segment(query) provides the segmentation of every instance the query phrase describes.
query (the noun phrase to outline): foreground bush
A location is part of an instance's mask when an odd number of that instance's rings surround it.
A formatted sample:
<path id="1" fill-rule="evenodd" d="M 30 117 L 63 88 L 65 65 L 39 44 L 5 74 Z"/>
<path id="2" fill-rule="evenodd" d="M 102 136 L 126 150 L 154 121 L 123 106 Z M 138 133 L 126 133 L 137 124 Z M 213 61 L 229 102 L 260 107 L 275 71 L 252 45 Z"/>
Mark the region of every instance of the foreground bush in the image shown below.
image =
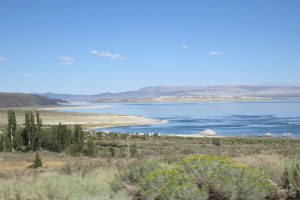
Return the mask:
<path id="1" fill-rule="evenodd" d="M 42 167 L 43 165 L 43 164 L 38 152 L 37 151 L 35 159 L 33 163 L 33 166 L 31 166 L 35 169 L 39 167 Z"/>
<path id="2" fill-rule="evenodd" d="M 215 199 L 235 199 L 256 200 L 263 199 L 267 197 L 272 188 L 267 177 L 259 171 L 254 169 L 250 169 L 247 167 L 238 163 L 238 162 L 231 158 L 206 155 L 207 156 L 195 156 L 185 159 L 182 164 L 183 170 L 189 178 L 194 178 L 197 185 L 202 187 L 205 191 L 208 190 L 210 198 Z"/>
<path id="3" fill-rule="evenodd" d="M 287 195 L 288 195 L 290 199 L 300 199 L 300 161 L 290 161 L 287 165 L 284 171 L 283 176 L 283 188 L 287 190 Z"/>
<path id="4" fill-rule="evenodd" d="M 140 195 L 141 189 L 141 183 L 145 178 L 148 174 L 158 169 L 163 166 L 165 165 L 160 162 L 156 161 L 147 161 L 142 163 L 141 163 L 134 166 L 130 169 L 119 175 L 117 177 L 115 181 L 111 183 L 112 190 L 116 192 L 120 190 L 125 190 L 126 194 L 133 197 L 136 199 L 140 199 L 141 197 L 141 193 Z"/>
<path id="5" fill-rule="evenodd" d="M 123 188 L 129 188 L 134 199 L 151 200 L 223 200 L 227 199 L 232 200 L 262 200 L 268 197 L 272 189 L 272 188 L 267 178 L 264 174 L 257 170 L 250 169 L 245 166 L 240 164 L 233 159 L 226 157 L 212 156 L 208 155 L 204 156 L 199 155 L 184 159 L 177 165 L 173 166 L 153 165 L 148 170 L 146 164 L 140 165 L 137 169 L 133 168 L 122 174 L 118 180 L 123 183 Z M 147 170 L 138 173 L 136 172 L 146 168 Z M 131 175 L 136 174 L 138 175 L 136 177 Z"/>

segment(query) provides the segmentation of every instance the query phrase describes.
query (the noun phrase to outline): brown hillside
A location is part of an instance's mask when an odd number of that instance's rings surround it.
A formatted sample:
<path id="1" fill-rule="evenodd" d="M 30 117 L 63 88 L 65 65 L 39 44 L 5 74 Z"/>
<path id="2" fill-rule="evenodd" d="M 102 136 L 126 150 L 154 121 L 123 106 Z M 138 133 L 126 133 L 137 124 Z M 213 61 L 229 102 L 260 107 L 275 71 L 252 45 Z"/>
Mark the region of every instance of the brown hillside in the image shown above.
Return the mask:
<path id="1" fill-rule="evenodd" d="M 57 99 L 52 99 L 45 97 L 37 95 L 20 93 L 0 93 L 0 108 L 11 107 L 21 107 L 40 106 L 44 106 L 57 105 L 58 101 L 59 102 L 61 101 Z"/>

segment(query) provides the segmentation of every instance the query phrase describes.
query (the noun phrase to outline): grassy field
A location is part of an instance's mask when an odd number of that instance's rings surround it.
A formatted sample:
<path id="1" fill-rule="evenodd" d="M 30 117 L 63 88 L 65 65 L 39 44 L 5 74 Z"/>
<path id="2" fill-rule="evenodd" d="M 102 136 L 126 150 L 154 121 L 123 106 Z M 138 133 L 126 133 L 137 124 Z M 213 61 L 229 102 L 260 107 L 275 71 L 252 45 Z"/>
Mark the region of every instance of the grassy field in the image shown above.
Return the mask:
<path id="1" fill-rule="evenodd" d="M 284 174 L 288 166 L 295 161 L 299 161 L 300 155 L 300 140 L 293 138 L 267 138 L 263 137 L 243 138 L 235 138 L 231 137 L 225 138 L 189 138 L 165 136 L 156 136 L 113 133 L 109 134 L 99 133 L 96 135 L 90 135 L 86 136 L 86 140 L 91 140 L 96 145 L 96 149 L 92 157 L 78 156 L 79 157 L 70 156 L 68 151 L 61 153 L 41 152 L 40 154 L 44 164 L 43 168 L 33 169 L 29 168 L 32 164 L 35 154 L 34 152 L 22 153 L 14 153 L 4 152 L 0 153 L 0 199 L 4 200 L 23 199 L 27 200 L 44 199 L 71 199 L 134 199 L 125 189 L 115 193 L 110 186 L 117 176 L 127 170 L 131 169 L 138 163 L 147 161 L 154 162 L 158 161 L 170 165 L 174 165 L 184 158 L 195 155 L 210 155 L 231 157 L 251 169 L 257 169 L 266 174 L 270 183 L 274 185 L 273 195 L 277 195 L 276 200 L 279 195 L 283 199 L 287 199 L 287 194 L 292 192 L 283 187 L 285 183 Z"/>
<path id="2" fill-rule="evenodd" d="M 110 187 L 110 183 L 118 172 L 118 170 L 115 165 L 111 166 L 108 161 L 100 159 L 82 158 L 76 158 L 60 154 L 52 154 L 48 152 L 42 152 L 41 154 L 44 164 L 42 168 L 32 169 L 27 166 L 26 169 L 20 161 L 23 161 L 28 164 L 31 156 L 31 164 L 34 153 L 26 153 L 25 157 L 21 154 L 15 154 L 9 153 L 4 155 L 0 153 L 2 159 L 4 159 L 6 163 L 11 163 L 12 168 L 7 168 L 8 165 L 4 166 L 4 169 L 0 170 L 0 200 L 18 200 L 16 199 L 28 200 L 53 199 L 51 200 L 82 199 L 93 199 L 97 200 L 118 199 L 128 199 L 123 193 L 113 193 Z"/>

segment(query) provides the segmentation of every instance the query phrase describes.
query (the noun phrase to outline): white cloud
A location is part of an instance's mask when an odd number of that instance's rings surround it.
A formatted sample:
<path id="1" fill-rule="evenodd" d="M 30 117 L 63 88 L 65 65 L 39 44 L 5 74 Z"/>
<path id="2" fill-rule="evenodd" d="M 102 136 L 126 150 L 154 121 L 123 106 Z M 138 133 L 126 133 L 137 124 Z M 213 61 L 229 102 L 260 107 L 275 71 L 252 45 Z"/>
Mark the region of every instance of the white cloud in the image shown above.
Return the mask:
<path id="1" fill-rule="evenodd" d="M 99 52 L 95 50 L 91 50 L 91 53 L 97 55 L 98 55 Z"/>
<path id="2" fill-rule="evenodd" d="M 28 73 L 24 75 L 26 76 L 24 77 L 28 77 L 28 78 L 33 76 L 33 74 Z"/>
<path id="3" fill-rule="evenodd" d="M 185 49 L 190 47 L 187 45 L 181 45 L 181 48 Z"/>
<path id="4" fill-rule="evenodd" d="M 91 50 L 91 53 L 102 57 L 107 57 L 113 60 L 121 60 L 125 58 L 123 57 L 121 56 L 123 55 L 118 54 L 110 53 L 112 52 L 101 51 L 99 52 L 95 50 Z"/>
<path id="5" fill-rule="evenodd" d="M 5 57 L 1 56 L 0 57 L 0 61 L 5 61 L 7 59 Z"/>
<path id="6" fill-rule="evenodd" d="M 60 64 L 65 65 L 69 65 L 74 64 L 75 61 L 76 60 L 70 57 L 61 56 L 59 57 L 58 58 L 58 59 L 60 63 Z"/>
<path id="7" fill-rule="evenodd" d="M 222 52 L 212 51 L 208 53 L 211 55 L 221 55 L 225 53 Z"/>

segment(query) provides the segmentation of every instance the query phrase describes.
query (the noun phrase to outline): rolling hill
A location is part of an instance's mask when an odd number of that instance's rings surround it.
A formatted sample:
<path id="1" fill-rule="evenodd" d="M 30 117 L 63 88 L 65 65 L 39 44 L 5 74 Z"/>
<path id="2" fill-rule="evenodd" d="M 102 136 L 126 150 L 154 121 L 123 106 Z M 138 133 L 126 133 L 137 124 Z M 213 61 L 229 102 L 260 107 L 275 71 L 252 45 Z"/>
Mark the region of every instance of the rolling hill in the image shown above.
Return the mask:
<path id="1" fill-rule="evenodd" d="M 51 99 L 47 97 L 43 96 L 30 94 L 20 93 L 0 93 L 0 108 L 13 107 L 19 107 L 46 106 L 58 105 L 59 102 L 63 102 L 61 100 L 57 99 Z"/>

